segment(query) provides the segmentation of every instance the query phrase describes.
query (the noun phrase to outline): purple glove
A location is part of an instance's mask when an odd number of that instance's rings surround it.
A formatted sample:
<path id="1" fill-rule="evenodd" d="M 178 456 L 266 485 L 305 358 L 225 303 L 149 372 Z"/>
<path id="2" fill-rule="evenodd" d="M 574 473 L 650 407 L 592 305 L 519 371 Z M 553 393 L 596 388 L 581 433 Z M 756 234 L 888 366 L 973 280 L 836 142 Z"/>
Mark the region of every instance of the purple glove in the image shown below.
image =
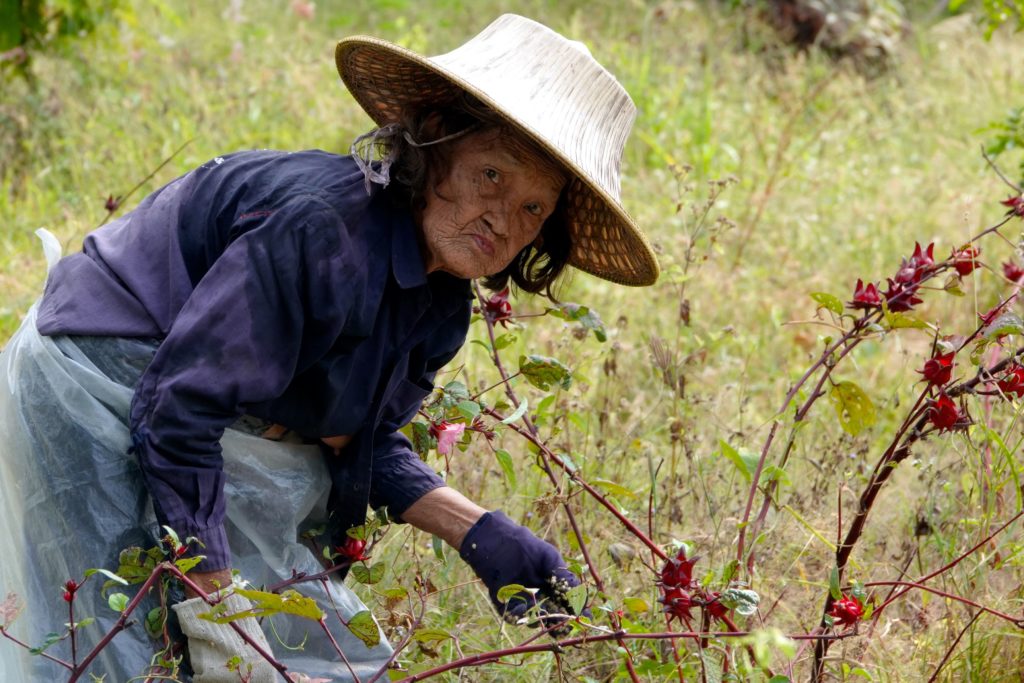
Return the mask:
<path id="1" fill-rule="evenodd" d="M 564 614 L 573 614 L 566 595 L 569 589 L 580 584 L 579 580 L 566 567 L 565 561 L 554 546 L 538 538 L 528 529 L 515 523 L 500 511 L 485 513 L 467 533 L 461 545 L 460 555 L 484 583 L 497 610 L 507 621 L 514 622 L 525 615 L 530 608 L 539 603 L 541 613 L 550 612 Z M 539 589 L 536 595 L 520 591 L 504 604 L 497 599 L 498 590 L 509 584 L 519 584 L 529 588 Z M 543 620 L 546 627 L 559 623 L 559 619 Z M 584 610 L 584 615 L 589 615 L 588 610 Z"/>

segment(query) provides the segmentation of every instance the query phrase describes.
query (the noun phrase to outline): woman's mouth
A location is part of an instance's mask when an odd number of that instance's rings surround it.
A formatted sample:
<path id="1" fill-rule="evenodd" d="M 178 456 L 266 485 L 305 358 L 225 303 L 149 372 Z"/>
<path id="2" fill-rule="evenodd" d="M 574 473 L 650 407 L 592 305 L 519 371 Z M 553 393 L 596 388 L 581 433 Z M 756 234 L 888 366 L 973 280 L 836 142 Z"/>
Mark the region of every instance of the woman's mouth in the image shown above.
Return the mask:
<path id="1" fill-rule="evenodd" d="M 473 234 L 472 238 L 479 250 L 485 255 L 490 257 L 494 255 L 494 246 L 492 242 L 484 236 L 477 234 Z"/>

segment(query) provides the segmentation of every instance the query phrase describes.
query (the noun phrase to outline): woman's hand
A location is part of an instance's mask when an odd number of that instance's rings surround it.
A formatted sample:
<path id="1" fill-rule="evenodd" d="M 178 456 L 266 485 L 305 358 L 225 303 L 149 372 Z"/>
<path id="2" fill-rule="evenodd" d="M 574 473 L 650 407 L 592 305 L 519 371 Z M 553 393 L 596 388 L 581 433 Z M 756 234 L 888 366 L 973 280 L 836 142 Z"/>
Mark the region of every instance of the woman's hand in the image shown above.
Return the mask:
<path id="1" fill-rule="evenodd" d="M 221 589 L 228 587 L 232 584 L 232 575 L 230 569 L 224 569 L 207 572 L 202 572 L 194 571 L 187 574 L 188 578 L 207 594 L 214 593 Z M 185 591 L 187 598 L 194 598 L 200 595 L 186 584 Z"/>
<path id="2" fill-rule="evenodd" d="M 566 593 L 581 582 L 566 568 L 566 562 L 554 546 L 538 538 L 528 529 L 513 522 L 500 511 L 487 513 L 465 534 L 460 554 L 486 586 L 494 606 L 506 620 L 514 622 L 523 617 L 530 608 L 537 605 L 542 615 L 546 613 L 573 614 Z M 497 598 L 500 588 L 513 584 L 519 584 L 527 588 L 536 589 L 536 593 L 519 592 L 504 603 Z M 546 627 L 559 623 L 559 618 L 541 619 Z M 588 610 L 583 610 L 583 615 L 589 615 Z"/>

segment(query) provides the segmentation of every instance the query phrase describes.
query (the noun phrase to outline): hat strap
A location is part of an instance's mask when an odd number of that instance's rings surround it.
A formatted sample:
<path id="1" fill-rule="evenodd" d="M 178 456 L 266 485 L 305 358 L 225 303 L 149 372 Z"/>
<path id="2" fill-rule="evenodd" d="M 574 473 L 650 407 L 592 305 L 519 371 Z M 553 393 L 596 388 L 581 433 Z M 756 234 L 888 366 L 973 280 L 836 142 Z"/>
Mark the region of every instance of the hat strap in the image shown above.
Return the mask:
<path id="1" fill-rule="evenodd" d="M 479 128 L 479 124 L 473 124 L 464 129 L 434 140 L 420 143 L 415 140 L 407 130 L 399 123 L 390 123 L 374 129 L 356 138 L 350 147 L 350 153 L 364 177 L 364 186 L 368 195 L 371 194 L 371 185 L 375 183 L 387 188 L 390 181 L 390 169 L 398 154 L 397 145 L 388 143 L 400 133 L 405 142 L 414 148 L 423 148 L 457 139 Z M 389 151 L 378 160 L 373 159 L 385 146 Z"/>

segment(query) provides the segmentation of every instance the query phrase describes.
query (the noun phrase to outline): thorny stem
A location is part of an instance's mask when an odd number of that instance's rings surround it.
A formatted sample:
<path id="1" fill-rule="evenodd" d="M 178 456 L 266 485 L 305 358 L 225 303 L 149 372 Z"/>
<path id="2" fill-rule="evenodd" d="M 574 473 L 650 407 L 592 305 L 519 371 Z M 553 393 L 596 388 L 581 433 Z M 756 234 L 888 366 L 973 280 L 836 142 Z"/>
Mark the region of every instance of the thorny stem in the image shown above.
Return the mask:
<path id="1" fill-rule="evenodd" d="M 320 619 L 319 624 L 343 662 L 346 666 L 354 679 L 355 683 L 361 683 L 360 678 L 354 670 L 343 650 L 337 642 L 326 622 L 326 619 Z M 338 606 L 335 602 L 329 587 L 329 579 L 323 576 L 319 581 L 325 593 L 329 599 L 336 616 L 342 625 L 348 628 L 348 624 L 342 615 Z"/>
<path id="2" fill-rule="evenodd" d="M 0 634 L 26 650 L 32 650 L 31 646 L 12 635 L 9 632 L 4 626 L 0 626 Z M 44 651 L 39 653 L 39 656 L 54 662 L 67 669 L 73 671 L 75 667 L 71 663 L 49 654 Z"/>
<path id="3" fill-rule="evenodd" d="M 921 590 L 941 596 L 954 601 L 969 605 L 1009 622 L 1019 628 L 1024 629 L 1024 618 L 1016 617 L 983 605 L 975 601 L 915 582 L 905 581 L 877 581 L 875 582 L 866 582 L 863 586 L 868 587 L 896 586 L 905 587 L 909 590 L 916 589 Z M 908 591 L 904 591 L 901 595 Z"/>
<path id="4" fill-rule="evenodd" d="M 923 399 L 931 390 L 930 384 L 923 390 L 889 446 L 876 464 L 871 478 L 860 498 L 857 512 L 843 542 L 836 550 L 836 565 L 841 578 L 853 548 L 861 536 L 869 514 L 880 490 L 895 470 L 896 466 L 909 455 L 911 446 L 930 432 L 923 431 L 928 423 L 928 414 L 926 408 L 921 406 Z M 975 377 L 946 391 L 951 398 L 972 391 L 979 383 L 989 380 L 994 374 L 1014 361 L 1024 350 L 1021 349 L 991 368 L 979 370 Z M 820 681 L 823 674 L 824 658 L 828 649 L 828 643 L 820 640 L 816 645 L 811 680 Z M 987 327 L 988 322 L 983 320 L 971 335 L 958 346 L 956 353 L 961 351 Z M 822 625 L 834 602 L 832 595 L 828 594 L 823 608 Z M 1016 293 L 992 310 L 993 315 L 999 313 L 1017 297 Z M 888 599 L 887 604 L 907 591 L 903 591 Z M 915 423 L 912 429 L 908 428 L 911 422 Z M 952 564 L 961 561 L 966 554 Z"/>
<path id="5" fill-rule="evenodd" d="M 827 346 L 818 359 L 790 389 L 776 413 L 777 416 L 784 413 L 805 383 L 823 366 L 829 362 L 834 352 L 854 337 L 871 322 L 875 322 L 883 315 L 877 312 L 873 314 L 867 314 L 856 321 L 851 329 L 838 340 Z M 747 529 L 750 524 L 750 516 L 753 506 L 753 501 L 760 484 L 760 479 L 779 425 L 776 419 L 764 444 L 749 489 L 744 515 L 739 525 L 739 533 L 737 543 L 737 561 L 742 563 L 743 559 Z M 809 403 L 817 398 L 817 391 L 808 399 Z M 822 375 L 830 375 L 830 370 Z"/>
<path id="6" fill-rule="evenodd" d="M 699 631 L 647 633 L 628 633 L 622 630 L 611 633 L 576 637 L 551 643 L 521 646 L 471 655 L 401 679 L 398 683 L 412 683 L 436 676 L 451 670 L 493 663 L 505 657 L 542 652 L 562 652 L 564 648 L 614 640 L 671 640 L 680 639 L 699 640 L 705 638 L 735 638 L 750 635 L 750 631 L 739 631 L 703 632 Z M 851 632 L 839 634 L 795 634 L 786 636 L 795 641 L 818 640 L 844 640 L 856 634 Z"/>
<path id="7" fill-rule="evenodd" d="M 125 608 L 111 629 L 73 670 L 67 683 L 76 683 L 91 663 L 116 635 L 128 627 L 128 618 L 145 598 L 148 593 L 164 573 L 171 574 L 180 580 L 208 604 L 213 605 L 218 602 L 204 591 L 174 565 L 168 562 L 158 564 Z M 263 648 L 234 621 L 227 624 L 251 647 L 264 659 L 276 669 L 288 680 L 287 668 L 275 659 L 272 654 Z"/>
<path id="8" fill-rule="evenodd" d="M 589 553 L 587 545 L 568 500 L 563 500 L 562 505 L 595 584 L 601 594 L 606 592 L 599 572 Z M 555 489 L 560 492 L 560 484 L 551 467 L 550 462 L 555 460 L 564 470 L 569 471 L 561 461 L 554 457 L 550 450 L 540 443 L 537 429 L 528 415 L 524 415 L 522 419 L 528 430 L 528 438 L 539 447 L 544 456 L 541 460 L 542 467 Z M 509 375 L 501 360 L 496 347 L 494 332 L 494 323 L 483 315 L 491 345 L 492 361 L 504 381 L 506 394 L 515 407 L 520 406 L 520 401 L 508 381 Z M 640 683 L 639 679 L 632 662 L 632 655 L 624 643 L 620 642 L 626 653 L 625 665 L 634 683 Z M 473 287 L 482 309 L 484 300 L 478 285 L 474 282 Z M 613 613 L 610 617 L 615 628 L 619 628 L 619 619 Z M 517 432 L 526 436 L 527 432 L 514 425 Z M 589 490 L 603 498 L 588 485 Z M 643 533 L 637 529 L 641 538 Z"/>

